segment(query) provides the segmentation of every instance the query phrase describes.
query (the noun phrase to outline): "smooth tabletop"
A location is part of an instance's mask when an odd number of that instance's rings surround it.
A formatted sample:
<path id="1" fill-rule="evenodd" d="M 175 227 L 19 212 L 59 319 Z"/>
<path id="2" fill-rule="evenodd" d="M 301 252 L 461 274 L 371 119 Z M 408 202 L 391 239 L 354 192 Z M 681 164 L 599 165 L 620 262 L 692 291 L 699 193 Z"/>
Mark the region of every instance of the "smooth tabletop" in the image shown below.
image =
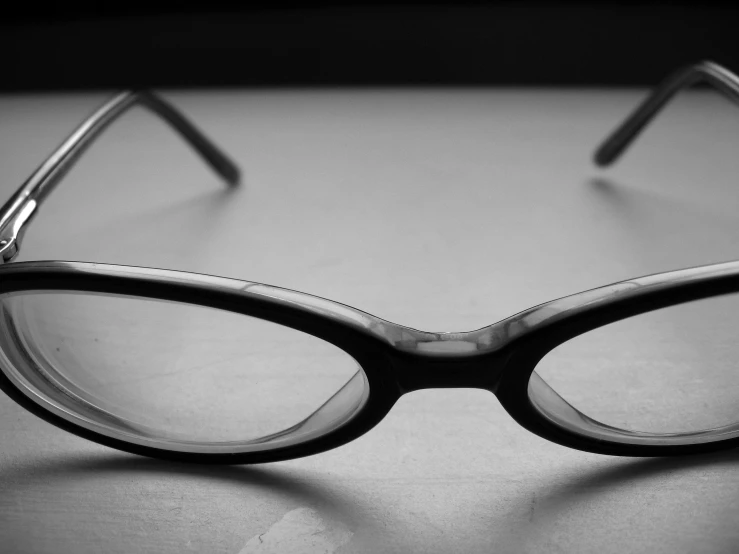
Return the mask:
<path id="1" fill-rule="evenodd" d="M 241 187 L 228 191 L 172 131 L 140 108 L 110 127 L 44 204 L 26 236 L 19 260 L 78 260 L 184 270 L 238 278 L 299 290 L 348 304 L 394 322 L 429 331 L 471 331 L 547 300 L 634 276 L 739 258 L 739 109 L 707 90 L 682 94 L 612 170 L 598 170 L 590 160 L 596 146 L 645 94 L 639 91 L 478 89 L 200 91 L 163 93 L 236 160 L 244 172 Z M 326 553 L 629 552 L 735 552 L 739 546 L 739 454 L 735 451 L 681 459 L 616 458 L 573 451 L 540 439 L 517 425 L 488 391 L 462 389 L 420 391 L 406 395 L 374 430 L 348 445 L 313 457 L 257 466 L 209 467 L 148 460 L 91 443 L 49 425 L 0 395 L 0 552 L 103 552 Z M 71 130 L 106 97 L 98 94 L 2 96 L 0 102 L 0 193 L 7 197 Z"/>

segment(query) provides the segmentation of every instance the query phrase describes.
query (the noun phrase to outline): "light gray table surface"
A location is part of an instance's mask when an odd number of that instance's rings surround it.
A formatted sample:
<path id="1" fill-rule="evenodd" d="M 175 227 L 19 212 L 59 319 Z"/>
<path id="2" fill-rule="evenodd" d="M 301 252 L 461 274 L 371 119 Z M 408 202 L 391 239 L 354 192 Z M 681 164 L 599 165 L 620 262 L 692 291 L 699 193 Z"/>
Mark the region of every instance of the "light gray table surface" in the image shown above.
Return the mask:
<path id="1" fill-rule="evenodd" d="M 603 172 L 590 164 L 593 149 L 645 93 L 638 91 L 475 89 L 212 91 L 164 93 L 237 161 L 245 173 L 241 188 L 230 193 L 169 129 L 143 110 L 134 110 L 108 130 L 43 206 L 26 237 L 20 260 L 78 260 L 177 269 L 263 282 L 331 298 L 395 322 L 434 332 L 476 329 L 541 302 L 627 277 L 739 258 L 739 109 L 704 90 L 681 95 L 614 168 Z M 353 443 L 314 457 L 250 467 L 206 467 L 149 460 L 94 444 L 50 426 L 0 395 L 0 552 L 84 553 L 89 552 L 340 552 L 499 553 L 510 552 L 735 552 L 739 547 L 739 454 L 733 452 L 682 459 L 617 458 L 578 452 L 542 440 L 515 424 L 489 392 L 463 389 L 421 391 L 404 396 L 380 425 Z M 105 95 L 97 94 L 0 96 L 0 194 L 7 196 Z"/>

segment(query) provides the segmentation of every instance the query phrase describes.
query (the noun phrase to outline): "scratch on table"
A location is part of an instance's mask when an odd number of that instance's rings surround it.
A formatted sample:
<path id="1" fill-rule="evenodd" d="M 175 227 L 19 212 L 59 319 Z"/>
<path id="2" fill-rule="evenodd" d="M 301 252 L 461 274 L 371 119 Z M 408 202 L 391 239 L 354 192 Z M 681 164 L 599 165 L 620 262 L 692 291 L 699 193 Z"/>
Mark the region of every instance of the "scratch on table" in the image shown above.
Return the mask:
<path id="1" fill-rule="evenodd" d="M 537 500 L 535 492 L 533 495 L 532 493 L 532 499 L 530 504 L 529 513 L 529 522 L 533 522 L 534 518 L 534 516 Z"/>
<path id="2" fill-rule="evenodd" d="M 248 541 L 239 554 L 261 554 L 278 553 L 285 554 L 312 553 L 332 554 L 339 548 L 348 542 L 354 534 L 344 524 L 336 522 L 328 522 L 322 519 L 316 511 L 308 508 L 298 508 L 287 513 L 265 532 L 254 536 Z"/>

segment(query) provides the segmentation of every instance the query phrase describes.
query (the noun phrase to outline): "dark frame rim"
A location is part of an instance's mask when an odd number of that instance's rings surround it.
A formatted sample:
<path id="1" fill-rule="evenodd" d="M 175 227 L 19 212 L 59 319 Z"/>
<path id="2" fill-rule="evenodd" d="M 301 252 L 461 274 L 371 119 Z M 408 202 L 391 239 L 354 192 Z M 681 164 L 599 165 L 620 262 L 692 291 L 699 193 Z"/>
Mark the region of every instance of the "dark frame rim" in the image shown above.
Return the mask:
<path id="1" fill-rule="evenodd" d="M 385 373 L 379 370 L 386 362 L 382 347 L 376 348 L 379 341 L 348 326 L 342 326 L 309 308 L 260 294 L 250 293 L 242 289 L 260 284 L 180 272 L 86 263 L 52 262 L 23 262 L 0 267 L 0 293 L 40 290 L 76 291 L 120 294 L 199 305 L 253 316 L 305 332 L 335 345 L 351 355 L 361 367 L 369 383 L 371 400 L 347 423 L 332 432 L 296 445 L 245 453 L 202 453 L 151 447 L 111 437 L 70 421 L 37 403 L 16 387 L 4 372 L 0 370 L 0 388 L 21 406 L 55 426 L 92 441 L 134 454 L 186 462 L 232 464 L 270 462 L 305 456 L 337 447 L 356 438 L 376 425 L 390 409 L 400 394 L 387 380 Z M 319 300 L 309 295 L 299 295 Z M 280 290 L 264 286 L 268 290 Z M 289 297 L 293 291 L 285 291 Z"/>
<path id="2" fill-rule="evenodd" d="M 300 292 L 243 281 L 184 272 L 80 262 L 20 262 L 0 267 L 0 294 L 28 290 L 61 290 L 124 294 L 200 305 L 257 317 L 311 334 L 344 350 L 358 362 L 369 381 L 370 395 L 366 405 L 349 422 L 325 435 L 295 445 L 256 452 L 228 453 L 183 452 L 134 444 L 92 431 L 57 415 L 27 397 L 0 371 L 0 387 L 16 402 L 49 423 L 100 444 L 140 455 L 189 462 L 237 464 L 271 462 L 315 454 L 353 441 L 379 423 L 404 393 L 424 388 L 445 387 L 472 387 L 494 392 L 507 412 L 523 427 L 545 439 L 572 448 L 595 453 L 628 456 L 655 456 L 699 453 L 738 446 L 739 437 L 694 444 L 635 444 L 597 439 L 556 424 L 531 402 L 528 390 L 530 377 L 540 359 L 555 347 L 583 333 L 625 318 L 698 299 L 739 292 L 739 262 L 709 265 L 628 280 L 550 301 L 478 330 L 459 333 L 429 333 L 394 324 L 348 306 Z"/>
<path id="3" fill-rule="evenodd" d="M 585 333 L 624 319 L 657 310 L 690 302 L 739 292 L 739 260 L 666 272 L 628 280 L 579 293 L 543 304 L 519 315 L 535 316 L 538 311 L 550 312 L 550 316 L 530 328 L 521 339 L 511 358 L 511 363 L 515 370 L 504 372 L 496 391 L 497 396 L 508 413 L 522 426 L 545 439 L 571 448 L 601 454 L 624 456 L 667 456 L 704 453 L 739 446 L 739 426 L 732 426 L 732 437 L 704 441 L 706 433 L 674 434 L 675 440 L 670 441 L 671 434 L 640 433 L 618 430 L 618 440 L 609 440 L 574 431 L 546 416 L 530 399 L 529 388 L 531 376 L 539 362 L 554 348 Z M 607 426 L 591 420 L 582 422 L 584 428 L 609 431 Z M 692 437 L 703 442 L 680 443 L 680 437 Z"/>

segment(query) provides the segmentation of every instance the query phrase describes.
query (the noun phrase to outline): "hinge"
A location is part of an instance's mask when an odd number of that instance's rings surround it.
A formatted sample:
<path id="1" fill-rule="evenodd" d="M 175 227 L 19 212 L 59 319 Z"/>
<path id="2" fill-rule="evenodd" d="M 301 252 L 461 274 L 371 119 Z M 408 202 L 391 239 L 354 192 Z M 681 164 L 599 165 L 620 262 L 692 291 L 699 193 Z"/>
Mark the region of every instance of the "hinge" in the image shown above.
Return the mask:
<path id="1" fill-rule="evenodd" d="M 34 200 L 27 200 L 20 208 L 17 212 L 0 231 L 0 263 L 6 263 L 10 262 L 18 255 L 20 248 L 20 244 L 24 234 L 26 225 L 34 215 L 38 203 Z"/>

